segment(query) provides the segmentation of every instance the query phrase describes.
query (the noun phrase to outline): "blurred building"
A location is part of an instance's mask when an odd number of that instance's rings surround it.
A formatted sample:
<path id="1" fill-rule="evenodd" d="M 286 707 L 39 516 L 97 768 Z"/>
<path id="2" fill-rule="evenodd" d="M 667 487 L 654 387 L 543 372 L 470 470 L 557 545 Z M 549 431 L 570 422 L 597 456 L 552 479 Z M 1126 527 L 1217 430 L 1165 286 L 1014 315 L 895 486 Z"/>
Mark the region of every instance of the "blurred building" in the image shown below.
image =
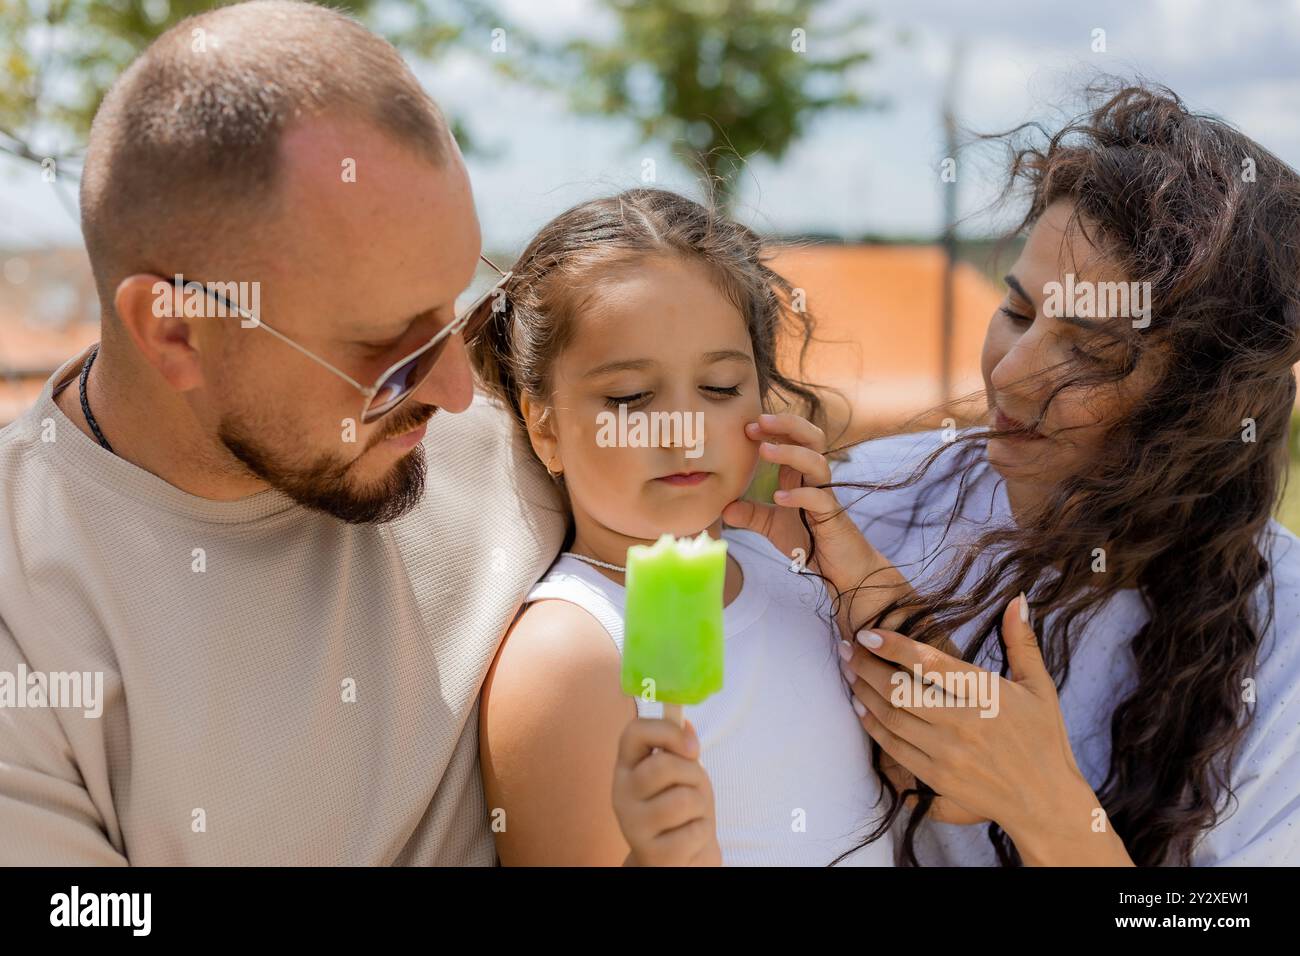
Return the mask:
<path id="1" fill-rule="evenodd" d="M 8 423 L 34 402 L 45 380 L 60 365 L 99 337 L 99 307 L 85 251 L 79 247 L 41 250 L 0 251 L 0 427 Z"/>
<path id="2" fill-rule="evenodd" d="M 771 265 L 802 292 L 806 308 L 815 320 L 815 339 L 806 356 L 803 379 L 842 391 L 853 414 L 849 439 L 884 432 L 923 416 L 929 426 L 940 420 L 937 410 L 946 400 L 977 396 L 966 411 L 975 414 L 982 410 L 983 383 L 978 360 L 987 323 L 1003 297 L 993 275 L 1001 275 L 987 246 L 966 249 L 954 272 L 950 396 L 942 395 L 942 291 L 946 256 L 940 245 L 818 242 L 774 245 Z M 30 405 L 53 370 L 99 337 L 98 303 L 84 249 L 62 249 L 0 253 L 0 426 L 9 422 Z M 786 341 L 782 359 L 790 370 L 796 342 Z"/>
<path id="3" fill-rule="evenodd" d="M 778 248 L 772 265 L 805 293 L 806 307 L 816 318 L 816 341 L 809 351 L 804 376 L 809 382 L 841 389 L 853 409 L 854 430 L 863 433 L 891 428 L 941 403 L 941 293 L 945 258 L 941 247 L 928 245 L 850 245 L 821 243 Z M 98 304 L 84 250 L 72 248 L 0 254 L 0 426 L 9 422 L 30 405 L 53 370 L 99 337 Z M 982 389 L 978 358 L 985 327 L 1002 294 L 977 268 L 959 262 L 954 284 L 953 392 L 958 395 Z"/>
<path id="4" fill-rule="evenodd" d="M 854 416 L 846 440 L 891 430 L 921 415 L 929 425 L 940 420 L 935 410 L 946 401 L 969 395 L 984 396 L 979 360 L 986 324 L 1002 299 L 1002 292 L 983 272 L 964 260 L 957 263 L 953 279 L 953 341 L 951 351 L 951 395 L 942 394 L 943 275 L 948 259 L 939 245 L 818 244 L 789 246 L 777 250 L 771 266 L 805 294 L 806 307 L 816 320 L 815 339 L 805 356 L 804 379 L 814 384 L 831 386 L 843 393 Z M 788 342 L 785 357 L 788 369 L 793 355 Z"/>

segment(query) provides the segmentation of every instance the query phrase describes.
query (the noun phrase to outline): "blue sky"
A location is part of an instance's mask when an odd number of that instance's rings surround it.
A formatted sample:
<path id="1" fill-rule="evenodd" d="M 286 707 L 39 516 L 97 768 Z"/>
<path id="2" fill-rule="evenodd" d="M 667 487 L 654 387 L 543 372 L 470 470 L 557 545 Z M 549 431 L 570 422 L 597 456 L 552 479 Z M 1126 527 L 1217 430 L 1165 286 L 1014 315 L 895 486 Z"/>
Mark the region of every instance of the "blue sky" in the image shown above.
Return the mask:
<path id="1" fill-rule="evenodd" d="M 1028 119 L 1052 119 L 1095 71 L 1144 76 L 1175 88 L 1194 109 L 1222 115 L 1294 166 L 1300 167 L 1300 0 L 1252 0 L 1230 4 L 1196 0 L 1097 0 L 1088 4 L 999 0 L 965 3 L 946 0 L 832 3 L 832 11 L 864 10 L 877 18 L 867 35 L 877 59 L 854 76 L 863 92 L 889 101 L 885 111 L 825 114 L 779 164 L 756 158 L 746 170 L 735 213 L 764 232 L 921 235 L 934 234 L 941 224 L 941 196 L 937 170 L 943 155 L 939 108 L 954 43 L 961 39 L 965 53 L 957 103 L 963 125 L 982 131 L 1004 129 Z M 643 159 L 655 159 L 659 185 L 698 195 L 693 175 L 674 161 L 667 143 L 642 143 L 629 122 L 575 116 L 562 96 L 504 82 L 474 56 L 456 54 L 417 69 L 430 92 L 493 152 L 469 161 L 486 241 L 494 250 L 517 251 L 546 220 L 579 200 L 640 184 Z M 76 243 L 76 226 L 33 167 L 4 158 L 0 162 L 0 242 Z M 508 15 L 544 36 L 562 37 L 610 30 L 597 5 L 587 0 L 502 0 Z M 984 163 L 963 164 L 958 171 L 962 213 L 968 216 L 988 203 L 998 170 L 989 155 Z M 973 216 L 967 231 L 985 233 L 998 224 L 988 216 Z M 821 35 L 816 22 L 807 25 L 809 49 L 836 39 Z M 1092 51 L 1094 29 L 1105 30 L 1106 53 Z"/>

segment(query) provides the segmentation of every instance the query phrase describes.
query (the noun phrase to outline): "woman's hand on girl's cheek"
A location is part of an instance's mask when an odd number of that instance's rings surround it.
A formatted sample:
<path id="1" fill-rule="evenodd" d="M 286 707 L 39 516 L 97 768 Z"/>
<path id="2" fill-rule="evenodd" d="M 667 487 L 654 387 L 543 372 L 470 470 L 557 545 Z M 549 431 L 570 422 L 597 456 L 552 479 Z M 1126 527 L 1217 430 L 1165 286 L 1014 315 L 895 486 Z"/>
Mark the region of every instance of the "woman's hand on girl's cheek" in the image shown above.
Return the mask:
<path id="1" fill-rule="evenodd" d="M 810 540 L 799 513 L 806 510 L 817 539 L 812 567 L 842 590 L 860 583 L 861 570 L 875 553 L 831 489 L 814 487 L 832 482 L 829 463 L 824 455 L 826 437 L 820 428 L 796 414 L 762 414 L 758 422 L 746 424 L 746 435 L 760 443 L 760 458 L 780 465 L 778 488 L 772 505 L 740 500 L 728 504 L 722 515 L 727 524 L 765 535 L 781 553 L 797 561 L 801 550 L 806 557 Z"/>

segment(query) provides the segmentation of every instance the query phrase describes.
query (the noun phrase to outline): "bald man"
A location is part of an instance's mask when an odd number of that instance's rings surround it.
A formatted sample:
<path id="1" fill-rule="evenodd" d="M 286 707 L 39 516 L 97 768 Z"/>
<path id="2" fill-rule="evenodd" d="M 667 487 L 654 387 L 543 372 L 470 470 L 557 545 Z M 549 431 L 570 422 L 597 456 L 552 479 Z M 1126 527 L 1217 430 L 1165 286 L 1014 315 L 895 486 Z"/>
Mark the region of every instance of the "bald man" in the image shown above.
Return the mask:
<path id="1" fill-rule="evenodd" d="M 444 119 L 393 48 L 341 13 L 291 0 L 258 0 L 191 17 L 166 32 L 119 79 L 101 105 L 91 132 L 81 189 L 82 226 L 102 309 L 102 341 L 52 376 L 34 407 L 0 434 L 0 864 L 492 864 L 496 858 L 477 766 L 477 695 L 501 634 L 560 546 L 565 525 L 554 489 L 501 410 L 473 392 L 457 301 L 477 271 L 481 240 L 466 169 Z"/>

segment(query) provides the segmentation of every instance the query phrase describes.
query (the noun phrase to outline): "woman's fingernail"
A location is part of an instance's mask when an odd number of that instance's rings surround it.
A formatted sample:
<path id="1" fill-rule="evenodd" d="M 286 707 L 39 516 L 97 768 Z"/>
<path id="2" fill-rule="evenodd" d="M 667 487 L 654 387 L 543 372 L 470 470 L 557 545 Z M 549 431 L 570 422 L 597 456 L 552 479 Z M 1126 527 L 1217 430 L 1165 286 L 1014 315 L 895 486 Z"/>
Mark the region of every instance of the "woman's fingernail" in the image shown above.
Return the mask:
<path id="1" fill-rule="evenodd" d="M 1019 600 L 1020 604 L 1019 609 L 1019 615 L 1022 623 L 1028 624 L 1029 620 L 1029 609 L 1026 597 L 1023 591 L 1019 594 Z"/>
<path id="2" fill-rule="evenodd" d="M 773 492 L 773 501 L 785 501 L 790 499 L 790 492 L 787 490 L 778 490 Z"/>
<path id="3" fill-rule="evenodd" d="M 843 661 L 847 661 L 851 660 L 853 653 L 852 645 L 846 640 L 841 640 L 839 643 L 839 654 Z"/>
<path id="4" fill-rule="evenodd" d="M 858 632 L 857 637 L 858 641 L 864 646 L 870 649 L 877 649 L 883 645 L 883 638 L 875 632 L 870 630 L 867 630 Z"/>
<path id="5" fill-rule="evenodd" d="M 855 697 L 852 701 L 852 705 L 855 712 L 860 718 L 866 715 L 866 707 Z"/>

